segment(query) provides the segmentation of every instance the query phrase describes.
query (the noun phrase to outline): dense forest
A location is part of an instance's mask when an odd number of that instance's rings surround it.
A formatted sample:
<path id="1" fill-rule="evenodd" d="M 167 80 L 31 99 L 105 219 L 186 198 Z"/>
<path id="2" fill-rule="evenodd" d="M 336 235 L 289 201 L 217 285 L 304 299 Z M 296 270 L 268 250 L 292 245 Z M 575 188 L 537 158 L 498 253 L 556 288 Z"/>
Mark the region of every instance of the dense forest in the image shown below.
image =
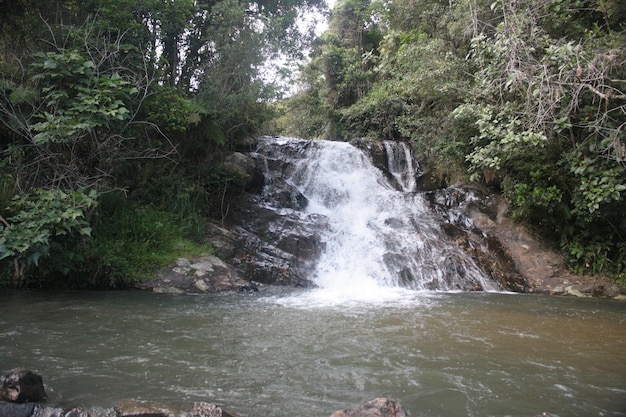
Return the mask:
<path id="1" fill-rule="evenodd" d="M 505 195 L 511 214 L 564 253 L 575 272 L 609 275 L 623 280 L 626 273 L 626 134 L 626 4 L 621 0 L 519 0 L 515 1 L 451 0 L 340 0 L 331 10 L 328 30 L 319 36 L 301 24 L 303 15 L 326 10 L 322 0 L 276 0 L 249 2 L 225 0 L 0 0 L 0 242 L 0 286 L 77 288 L 121 286 L 140 279 L 180 255 L 211 252 L 205 241 L 206 218 L 224 219 L 228 214 L 226 199 L 241 188 L 239 175 L 222 167 L 224 153 L 244 147 L 248 139 L 264 133 L 343 140 L 361 136 L 410 142 L 435 182 L 477 181 Z M 309 54 L 299 72 L 298 91 L 285 99 L 279 84 L 266 81 L 268 62 L 297 62 Z"/>

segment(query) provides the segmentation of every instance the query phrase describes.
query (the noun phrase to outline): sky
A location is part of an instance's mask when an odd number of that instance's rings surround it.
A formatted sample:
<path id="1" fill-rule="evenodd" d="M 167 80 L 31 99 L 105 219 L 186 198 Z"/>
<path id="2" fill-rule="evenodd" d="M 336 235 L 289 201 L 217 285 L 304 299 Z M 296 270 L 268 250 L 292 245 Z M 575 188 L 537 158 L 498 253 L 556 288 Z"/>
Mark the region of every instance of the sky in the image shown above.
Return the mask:
<path id="1" fill-rule="evenodd" d="M 264 75 L 263 78 L 266 82 L 275 82 L 285 90 L 286 95 L 293 95 L 298 89 L 297 83 L 293 83 L 293 79 L 285 80 L 281 80 L 279 74 L 280 67 L 288 66 L 294 72 L 294 76 L 297 76 L 297 71 L 298 65 L 304 64 L 304 62 L 290 62 L 286 56 L 276 61 L 268 63 L 263 70 Z M 328 29 L 328 21 L 319 13 L 304 15 L 300 25 L 300 30 L 303 31 L 309 26 L 312 21 L 318 20 L 315 30 L 316 35 L 319 36 Z M 331 11 L 337 0 L 326 0 L 328 6 Z M 308 56 L 306 50 L 303 55 Z"/>

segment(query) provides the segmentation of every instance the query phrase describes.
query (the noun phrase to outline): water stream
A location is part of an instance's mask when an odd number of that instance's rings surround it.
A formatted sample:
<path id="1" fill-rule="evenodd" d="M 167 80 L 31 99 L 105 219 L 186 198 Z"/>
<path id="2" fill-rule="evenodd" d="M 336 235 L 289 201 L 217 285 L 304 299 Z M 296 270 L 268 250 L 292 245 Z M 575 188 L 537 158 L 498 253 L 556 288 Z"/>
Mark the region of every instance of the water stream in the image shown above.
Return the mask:
<path id="1" fill-rule="evenodd" d="M 145 399 L 179 404 L 200 400 L 216 402 L 248 416 L 328 416 L 333 412 L 383 395 L 397 398 L 414 417 L 493 416 L 532 417 L 543 410 L 559 417 L 626 416 L 626 306 L 619 302 L 553 298 L 525 295 L 413 292 L 393 301 L 344 305 L 299 302 L 308 291 L 277 293 L 265 289 L 257 296 L 170 296 L 133 292 L 0 294 L 0 371 L 23 365 L 42 373 L 52 404 L 111 407 L 121 399 Z"/>

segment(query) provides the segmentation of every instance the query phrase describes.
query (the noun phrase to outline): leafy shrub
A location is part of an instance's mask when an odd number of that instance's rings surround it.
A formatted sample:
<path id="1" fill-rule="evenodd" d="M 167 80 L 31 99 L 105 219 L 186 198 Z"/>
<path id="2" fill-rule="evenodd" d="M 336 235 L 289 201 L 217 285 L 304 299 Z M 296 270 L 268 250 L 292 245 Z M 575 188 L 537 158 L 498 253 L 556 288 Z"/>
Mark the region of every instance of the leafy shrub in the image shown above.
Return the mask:
<path id="1" fill-rule="evenodd" d="M 87 254 L 93 261 L 86 272 L 90 275 L 92 282 L 107 286 L 122 286 L 138 282 L 149 277 L 153 273 L 171 263 L 179 256 L 196 256 L 212 252 L 209 246 L 189 237 L 189 229 L 185 225 L 191 215 L 180 217 L 176 213 L 146 204 L 141 204 L 127 197 L 120 192 L 114 192 L 104 196 L 98 216 L 94 224 L 94 234 Z"/>
<path id="2" fill-rule="evenodd" d="M 80 236 L 88 236 L 92 233 L 87 218 L 87 212 L 96 205 L 97 192 L 92 191 L 88 194 L 81 192 L 66 192 L 62 190 L 51 190 L 37 189 L 30 195 L 19 195 L 14 198 L 8 209 L 14 214 L 6 219 L 0 218 L 0 260 L 11 258 L 14 262 L 14 278 L 13 285 L 22 286 L 26 284 L 27 274 L 44 259 L 51 258 L 47 266 L 47 270 L 65 273 L 70 272 L 71 264 L 63 261 L 64 257 L 56 257 L 64 253 L 64 242 Z M 65 261 L 70 260 L 65 256 Z"/>

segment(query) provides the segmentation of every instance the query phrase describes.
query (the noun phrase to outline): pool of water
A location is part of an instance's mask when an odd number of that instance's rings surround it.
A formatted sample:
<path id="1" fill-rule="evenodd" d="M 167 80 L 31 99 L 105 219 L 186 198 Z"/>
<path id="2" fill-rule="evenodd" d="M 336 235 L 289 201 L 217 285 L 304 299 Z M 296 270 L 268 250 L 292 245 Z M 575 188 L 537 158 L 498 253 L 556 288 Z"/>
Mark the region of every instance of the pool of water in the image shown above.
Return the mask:
<path id="1" fill-rule="evenodd" d="M 0 293 L 0 371 L 4 373 L 17 366 L 33 369 L 43 376 L 51 405 L 112 408 L 121 399 L 151 400 L 179 404 L 207 400 L 248 416 L 328 416 L 337 410 L 354 406 L 380 396 L 397 398 L 413 416 L 428 417 L 443 416 L 533 416 L 544 411 L 560 417 L 626 416 L 626 303 L 620 302 L 503 294 L 435 293 L 411 292 L 379 302 L 364 301 L 331 303 L 317 302 L 313 292 L 264 290 L 255 295 L 175 296 L 133 292 Z"/>

